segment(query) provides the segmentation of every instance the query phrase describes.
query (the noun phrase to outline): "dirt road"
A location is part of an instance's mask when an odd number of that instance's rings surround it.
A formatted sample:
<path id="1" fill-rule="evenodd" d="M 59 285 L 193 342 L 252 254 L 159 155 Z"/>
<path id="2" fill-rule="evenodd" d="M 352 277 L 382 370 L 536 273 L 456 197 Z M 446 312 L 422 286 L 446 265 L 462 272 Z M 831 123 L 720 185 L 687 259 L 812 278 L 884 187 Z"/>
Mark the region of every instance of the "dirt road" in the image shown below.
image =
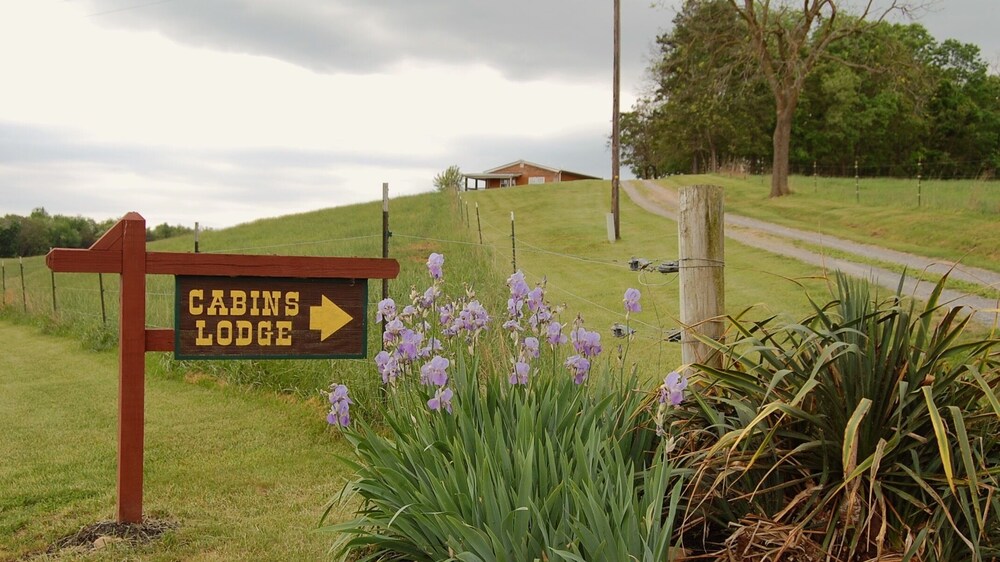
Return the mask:
<path id="1" fill-rule="evenodd" d="M 742 244 L 797 259 L 803 262 L 830 270 L 838 270 L 855 277 L 870 279 L 884 287 L 895 290 L 899 283 L 899 274 L 883 268 L 828 256 L 795 246 L 793 241 L 800 241 L 873 260 L 905 266 L 911 270 L 931 272 L 942 275 L 950 270 L 950 278 L 1000 289 L 1000 274 L 991 271 L 945 262 L 935 259 L 850 241 L 823 234 L 795 229 L 737 215 L 725 213 L 726 236 Z M 633 202 L 648 211 L 677 221 L 678 193 L 647 180 L 622 181 L 623 189 Z M 941 301 L 951 306 L 964 306 L 976 311 L 973 321 L 987 327 L 997 325 L 999 301 L 948 289 L 942 292 Z M 904 292 L 926 301 L 935 284 L 908 277 L 903 287 Z"/>

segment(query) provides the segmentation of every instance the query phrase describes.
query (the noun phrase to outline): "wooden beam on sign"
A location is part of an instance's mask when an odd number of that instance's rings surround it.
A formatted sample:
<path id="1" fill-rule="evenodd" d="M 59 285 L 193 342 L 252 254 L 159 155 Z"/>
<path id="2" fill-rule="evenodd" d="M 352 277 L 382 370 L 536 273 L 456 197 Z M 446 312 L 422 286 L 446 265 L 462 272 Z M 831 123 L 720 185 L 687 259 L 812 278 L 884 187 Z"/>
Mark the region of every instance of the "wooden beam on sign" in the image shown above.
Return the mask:
<path id="1" fill-rule="evenodd" d="M 111 250 L 116 249 L 120 250 L 124 231 L 124 220 L 133 220 L 137 217 L 141 219 L 142 217 L 136 213 L 130 212 L 105 233 L 96 241 L 90 247 L 91 250 Z"/>
<path id="2" fill-rule="evenodd" d="M 50 250 L 46 257 L 46 265 L 54 272 L 91 273 L 121 273 L 122 267 L 122 250 L 67 249 L 57 248 Z"/>
<path id="3" fill-rule="evenodd" d="M 147 329 L 145 331 L 145 350 L 148 352 L 173 352 L 175 348 L 175 334 L 173 329 Z"/>

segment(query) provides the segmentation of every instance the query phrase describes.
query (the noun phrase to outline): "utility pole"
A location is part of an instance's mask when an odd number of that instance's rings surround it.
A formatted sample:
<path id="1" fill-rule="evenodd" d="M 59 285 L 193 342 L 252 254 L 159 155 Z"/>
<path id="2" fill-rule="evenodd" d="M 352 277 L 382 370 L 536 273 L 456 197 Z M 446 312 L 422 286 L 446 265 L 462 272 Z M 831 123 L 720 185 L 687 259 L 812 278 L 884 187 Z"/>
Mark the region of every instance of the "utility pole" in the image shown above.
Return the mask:
<path id="1" fill-rule="evenodd" d="M 613 33 L 613 96 L 612 129 L 612 212 L 614 219 L 614 240 L 620 240 L 620 207 L 619 203 L 620 165 L 619 157 L 620 153 L 620 132 L 619 128 L 620 118 L 620 0 L 614 0 L 613 5 L 614 14 Z"/>

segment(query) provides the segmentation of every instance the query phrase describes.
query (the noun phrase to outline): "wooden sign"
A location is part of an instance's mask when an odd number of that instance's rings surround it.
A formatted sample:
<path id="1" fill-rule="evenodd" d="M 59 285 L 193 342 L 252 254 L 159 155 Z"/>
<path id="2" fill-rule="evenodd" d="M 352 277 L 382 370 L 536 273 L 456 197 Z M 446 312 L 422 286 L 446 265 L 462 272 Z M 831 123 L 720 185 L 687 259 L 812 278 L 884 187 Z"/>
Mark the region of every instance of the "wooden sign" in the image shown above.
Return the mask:
<path id="1" fill-rule="evenodd" d="M 367 341 L 367 280 L 270 278 L 261 277 L 176 276 L 175 352 L 176 359 L 361 358 L 366 357 Z"/>
<path id="2" fill-rule="evenodd" d="M 201 337 L 212 337 L 211 349 L 232 348 L 248 351 L 250 333 L 243 322 L 250 322 L 257 345 L 252 353 L 266 355 L 258 350 L 270 346 L 295 349 L 296 343 L 308 340 L 305 332 L 317 332 L 322 350 L 328 340 L 332 354 L 364 354 L 367 279 L 391 279 L 399 274 L 399 263 L 393 259 L 147 252 L 145 218 L 132 211 L 87 249 L 52 249 L 46 257 L 46 263 L 52 272 L 116 273 L 120 275 L 118 472 L 117 521 L 135 523 L 142 521 L 145 352 L 176 352 L 185 340 L 181 329 L 146 328 L 146 274 L 192 276 L 192 283 L 203 283 L 204 296 L 198 296 L 196 284 L 186 293 L 188 311 L 194 318 L 195 338 L 199 327 L 197 316 L 206 319 Z M 248 301 L 242 305 L 238 293 L 224 294 L 219 304 L 214 304 L 212 291 L 246 291 Z M 271 291 L 270 301 L 252 301 L 254 291 Z M 275 312 L 268 327 L 260 316 L 264 310 Z M 346 342 L 360 337 L 360 351 Z M 341 286 L 327 294 L 319 286 Z M 312 284 L 318 293 L 304 291 L 302 287 Z M 233 280 L 242 277 L 253 278 L 242 282 Z M 296 318 L 299 314 L 309 326 Z M 273 292 L 283 293 L 279 299 Z"/>

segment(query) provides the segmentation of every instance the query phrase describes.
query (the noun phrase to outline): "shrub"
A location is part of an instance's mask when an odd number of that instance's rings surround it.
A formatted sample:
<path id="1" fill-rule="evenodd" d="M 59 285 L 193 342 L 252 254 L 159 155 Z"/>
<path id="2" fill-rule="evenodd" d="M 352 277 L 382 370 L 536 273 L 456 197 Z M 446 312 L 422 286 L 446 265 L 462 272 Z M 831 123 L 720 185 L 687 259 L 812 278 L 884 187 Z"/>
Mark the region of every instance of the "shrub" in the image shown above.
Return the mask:
<path id="1" fill-rule="evenodd" d="M 441 257 L 434 254 L 427 264 L 435 283 L 424 293 L 413 292 L 413 303 L 398 311 L 392 301 L 379 304 L 378 319 L 386 322 L 386 349 L 375 360 L 387 390 L 384 405 L 385 433 L 350 418 L 351 399 L 346 388 L 336 385 L 331 393 L 330 423 L 342 426 L 357 455 L 357 476 L 340 501 L 361 497 L 357 519 L 325 528 L 340 535 L 333 549 L 343 557 L 354 556 L 364 560 L 633 560 L 667 561 L 683 476 L 667 456 L 670 440 L 661 440 L 648 412 L 656 395 L 639 390 L 635 371 L 624 375 L 622 367 L 591 368 L 600 352 L 600 336 L 585 329 L 578 317 L 567 338 L 559 314 L 544 301 L 544 287 L 528 288 L 519 272 L 508 280 L 511 290 L 504 336 L 499 335 L 471 292 L 457 302 L 446 302 L 441 293 Z M 503 349 L 510 354 L 509 371 L 486 367 L 480 359 L 484 348 Z M 637 310 L 638 292 L 624 303 Z M 573 354 L 563 359 L 565 344 L 572 343 Z"/>
<path id="2" fill-rule="evenodd" d="M 801 323 L 774 328 L 765 323 L 733 322 L 739 339 L 729 344 L 711 342 L 727 359 L 724 369 L 703 368 L 712 382 L 712 391 L 699 397 L 699 424 L 687 432 L 685 444 L 698 471 L 688 492 L 690 534 L 745 553 L 745 560 L 760 560 L 765 551 L 790 553 L 797 548 L 801 560 L 866 560 L 895 554 L 895 559 L 930 561 L 985 560 L 998 555 L 998 463 L 1000 455 L 1000 405 L 996 392 L 1000 382 L 995 339 L 974 340 L 962 335 L 970 318 L 959 319 L 959 309 L 945 310 L 937 301 L 944 279 L 922 311 L 905 302 L 899 291 L 883 301 L 871 294 L 868 284 L 837 276 L 838 298 L 825 306 L 815 306 L 815 314 Z M 769 534 L 783 537 L 774 543 L 761 539 Z"/>

